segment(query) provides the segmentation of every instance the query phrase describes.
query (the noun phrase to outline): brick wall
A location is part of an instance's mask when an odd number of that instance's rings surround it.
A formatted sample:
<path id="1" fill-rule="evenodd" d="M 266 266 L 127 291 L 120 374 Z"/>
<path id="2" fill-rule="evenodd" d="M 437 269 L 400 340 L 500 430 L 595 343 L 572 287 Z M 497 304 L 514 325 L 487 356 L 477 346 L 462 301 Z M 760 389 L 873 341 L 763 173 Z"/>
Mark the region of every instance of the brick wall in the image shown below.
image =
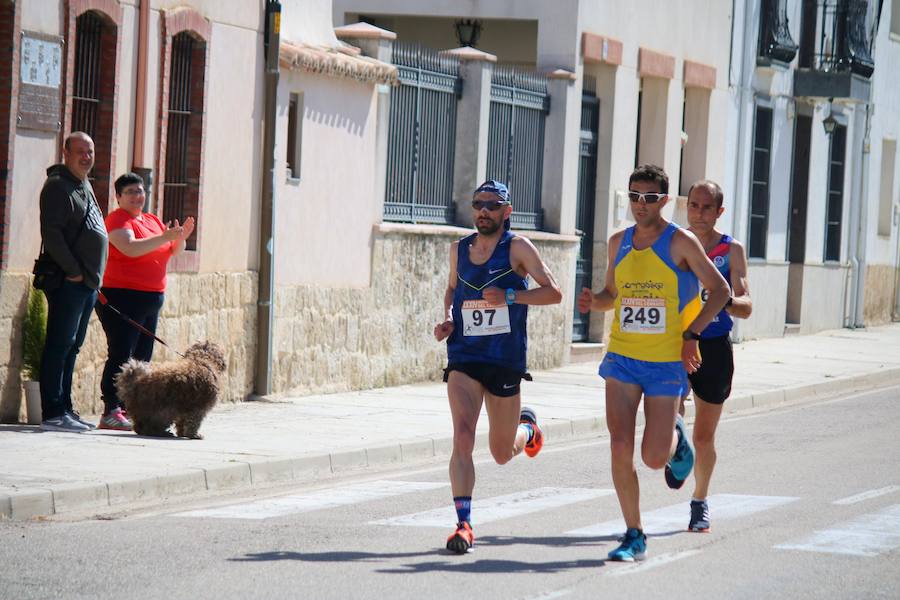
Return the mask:
<path id="1" fill-rule="evenodd" d="M 9 240 L 10 208 L 11 204 L 13 160 L 13 143 L 15 132 L 18 92 L 18 77 L 13 65 L 18 65 L 19 48 L 17 32 L 20 28 L 20 12 L 16 10 L 16 4 L 8 0 L 0 0 L 0 270 L 7 268 Z"/>
<path id="2" fill-rule="evenodd" d="M 112 188 L 116 175 L 113 171 L 116 161 L 115 132 L 117 128 L 117 69 L 120 54 L 123 11 L 117 0 L 68 0 L 66 15 L 66 70 L 63 138 L 72 131 L 72 99 L 74 88 L 77 18 L 90 11 L 97 15 L 103 23 L 100 42 L 100 77 L 99 84 L 100 100 L 97 116 L 96 129 L 92 134 L 95 144 L 94 190 L 101 209 L 106 214 L 112 202 L 113 195 Z"/>

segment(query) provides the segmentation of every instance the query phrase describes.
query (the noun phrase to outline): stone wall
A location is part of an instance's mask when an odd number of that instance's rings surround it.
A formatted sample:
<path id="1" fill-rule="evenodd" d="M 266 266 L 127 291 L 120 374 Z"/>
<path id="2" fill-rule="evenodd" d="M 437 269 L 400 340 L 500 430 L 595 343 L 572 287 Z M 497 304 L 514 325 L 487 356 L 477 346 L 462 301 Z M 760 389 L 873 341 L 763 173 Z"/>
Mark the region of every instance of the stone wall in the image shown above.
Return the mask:
<path id="1" fill-rule="evenodd" d="M 333 392 L 395 385 L 439 378 L 446 363 L 446 345 L 433 340 L 433 327 L 442 318 L 444 293 L 448 280 L 450 243 L 469 232 L 459 228 L 383 225 L 377 228 L 373 242 L 372 284 L 366 289 L 328 288 L 308 286 L 280 286 L 276 292 L 273 385 L 276 394 L 300 394 Z M 529 308 L 528 368 L 537 369 L 559 366 L 567 360 L 570 334 L 566 329 L 567 317 L 573 303 L 568 274 L 573 272 L 577 244 L 568 237 L 533 233 L 532 238 L 547 265 L 559 281 L 565 298 L 560 305 Z"/>
<path id="2" fill-rule="evenodd" d="M 898 270 L 889 265 L 870 265 L 866 267 L 864 321 L 867 326 L 884 324 L 892 322 L 892 317 L 895 288 L 898 276 Z"/>
<path id="3" fill-rule="evenodd" d="M 252 390 L 255 369 L 257 276 L 255 272 L 188 274 L 169 274 L 165 305 L 160 316 L 157 335 L 179 352 L 194 341 L 206 339 L 219 343 L 225 348 L 228 367 L 222 388 L 221 401 L 232 402 L 243 400 Z M 31 274 L 0 272 L 0 339 L 7 340 L 0 349 L 0 422 L 13 422 L 24 419 L 24 405 L 21 388 L 21 324 L 31 280 Z M 102 410 L 99 387 L 103 367 L 106 357 L 106 340 L 98 319 L 94 316 L 77 362 L 73 384 L 73 398 L 76 410 L 84 414 L 95 414 Z M 154 353 L 154 361 L 178 358 L 174 353 L 157 343 Z"/>

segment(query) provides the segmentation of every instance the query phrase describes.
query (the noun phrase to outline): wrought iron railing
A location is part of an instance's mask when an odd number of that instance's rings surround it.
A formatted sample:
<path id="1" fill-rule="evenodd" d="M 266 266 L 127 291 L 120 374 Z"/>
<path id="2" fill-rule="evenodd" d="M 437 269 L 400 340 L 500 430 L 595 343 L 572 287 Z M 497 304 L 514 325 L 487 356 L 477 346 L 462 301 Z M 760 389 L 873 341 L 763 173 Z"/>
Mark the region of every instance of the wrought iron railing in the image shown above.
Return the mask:
<path id="1" fill-rule="evenodd" d="M 400 85 L 392 89 L 391 98 L 384 219 L 391 221 L 453 224 L 455 215 L 453 196 L 453 183 L 457 106 L 461 88 L 458 59 L 418 45 L 396 42 L 393 48 L 393 62 L 398 68 Z"/>
<path id="2" fill-rule="evenodd" d="M 759 57 L 789 64 L 797 54 L 798 46 L 791 36 L 786 9 L 786 0 L 762 0 L 759 46 Z"/>
<path id="3" fill-rule="evenodd" d="M 871 76 L 874 70 L 874 61 L 871 54 L 872 36 L 868 28 L 869 14 L 869 4 L 867 0 L 820 0 L 817 7 L 818 30 L 813 69 L 829 72 L 851 72 L 867 78 Z"/>
<path id="4" fill-rule="evenodd" d="M 489 121 L 487 173 L 489 178 L 505 182 L 509 186 L 514 210 L 511 220 L 513 226 L 522 229 L 541 229 L 543 225 L 543 211 L 541 207 L 541 194 L 544 146 L 545 118 L 550 106 L 547 79 L 539 74 L 524 71 L 508 66 L 498 65 L 493 69 Z"/>

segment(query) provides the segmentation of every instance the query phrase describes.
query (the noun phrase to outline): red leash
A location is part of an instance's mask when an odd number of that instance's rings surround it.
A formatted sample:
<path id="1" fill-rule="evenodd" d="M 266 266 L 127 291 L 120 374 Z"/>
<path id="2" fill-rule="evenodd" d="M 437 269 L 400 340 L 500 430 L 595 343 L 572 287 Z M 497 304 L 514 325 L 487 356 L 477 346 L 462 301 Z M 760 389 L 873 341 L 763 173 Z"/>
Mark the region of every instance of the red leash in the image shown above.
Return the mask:
<path id="1" fill-rule="evenodd" d="M 108 300 L 102 292 L 98 290 L 98 299 L 100 303 L 111 310 L 142 333 L 151 337 L 161 344 L 165 346 L 184 359 L 185 355 L 172 348 L 167 343 L 152 332 L 122 313 L 108 302 Z"/>

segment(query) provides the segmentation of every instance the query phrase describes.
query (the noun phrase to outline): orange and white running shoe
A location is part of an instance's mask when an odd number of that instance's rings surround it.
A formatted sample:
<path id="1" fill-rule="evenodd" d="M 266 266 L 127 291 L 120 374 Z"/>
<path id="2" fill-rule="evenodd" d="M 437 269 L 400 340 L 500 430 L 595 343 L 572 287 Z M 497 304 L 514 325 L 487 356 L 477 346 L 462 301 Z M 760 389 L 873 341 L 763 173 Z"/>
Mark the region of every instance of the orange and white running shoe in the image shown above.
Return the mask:
<path id="1" fill-rule="evenodd" d="M 475 539 L 471 526 L 468 522 L 459 522 L 455 531 L 447 540 L 446 547 L 448 550 L 457 554 L 463 554 L 469 552 L 474 545 Z"/>
<path id="2" fill-rule="evenodd" d="M 527 456 L 533 458 L 541 451 L 543 443 L 543 435 L 541 430 L 537 424 L 535 411 L 528 407 L 522 407 L 520 414 L 520 423 L 524 423 L 528 424 L 532 427 L 533 431 L 532 439 L 526 443 L 524 450 Z"/>

